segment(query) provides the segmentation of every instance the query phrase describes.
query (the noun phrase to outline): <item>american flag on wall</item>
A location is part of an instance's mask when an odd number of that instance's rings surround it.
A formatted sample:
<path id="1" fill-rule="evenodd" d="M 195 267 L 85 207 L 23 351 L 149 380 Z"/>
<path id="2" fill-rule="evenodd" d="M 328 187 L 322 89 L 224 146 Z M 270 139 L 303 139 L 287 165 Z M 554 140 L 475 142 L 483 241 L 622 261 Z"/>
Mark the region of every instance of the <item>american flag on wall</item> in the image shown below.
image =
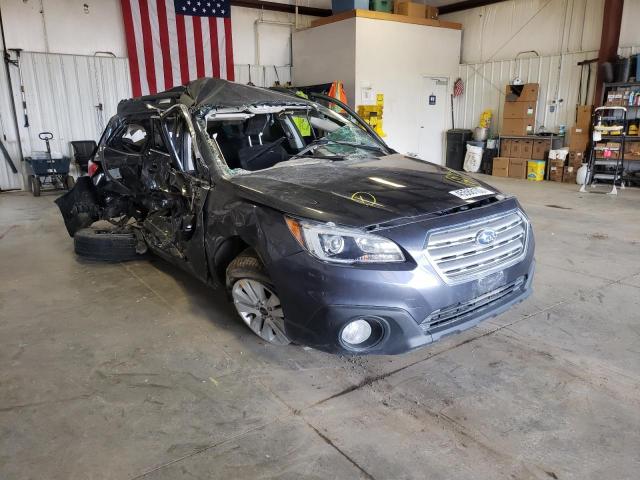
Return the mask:
<path id="1" fill-rule="evenodd" d="M 156 93 L 183 84 L 200 77 L 209 76 L 231 80 L 234 78 L 230 8 L 229 0 L 121 0 L 129 61 L 133 95 L 137 96 Z"/>

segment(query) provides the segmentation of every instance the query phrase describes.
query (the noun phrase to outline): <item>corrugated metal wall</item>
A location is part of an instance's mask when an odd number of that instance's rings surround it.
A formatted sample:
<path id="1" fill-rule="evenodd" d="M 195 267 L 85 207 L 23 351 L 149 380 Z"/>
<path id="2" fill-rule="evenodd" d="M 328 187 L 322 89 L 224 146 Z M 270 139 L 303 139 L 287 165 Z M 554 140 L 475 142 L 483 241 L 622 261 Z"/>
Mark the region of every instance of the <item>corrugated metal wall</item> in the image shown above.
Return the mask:
<path id="1" fill-rule="evenodd" d="M 508 0 L 481 7 L 474 8 L 444 15 L 444 19 L 463 23 L 462 63 L 479 63 L 516 58 L 519 51 L 536 50 L 540 56 L 558 55 L 563 53 L 595 50 L 599 48 L 604 6 L 604 0 Z M 637 0 L 630 0 L 635 4 Z"/>
<path id="2" fill-rule="evenodd" d="M 501 121 L 505 86 L 517 76 L 525 83 L 539 83 L 540 87 L 537 108 L 536 131 L 542 126 L 552 131 L 561 125 L 571 127 L 574 123 L 580 82 L 581 68 L 576 64 L 581 61 L 598 57 L 598 51 L 587 51 L 553 56 L 526 58 L 475 64 L 460 65 L 459 74 L 465 85 L 465 91 L 463 95 L 454 99 L 454 115 L 456 128 L 472 128 L 477 126 L 480 114 L 486 109 L 491 109 L 494 116 L 492 131 L 497 134 L 501 125 Z M 590 99 L 585 101 L 587 75 L 585 70 L 583 76 L 583 99 L 581 103 L 591 103 L 595 84 L 596 68 L 593 64 L 589 91 Z M 626 47 L 619 50 L 620 55 L 626 56 L 640 52 L 640 47 Z"/>
<path id="3" fill-rule="evenodd" d="M 38 132 L 49 131 L 54 135 L 51 145 L 52 149 L 65 155 L 71 155 L 70 140 L 98 140 L 109 118 L 115 113 L 119 99 L 131 97 L 128 63 L 125 58 L 52 54 L 27 52 L 22 54 L 21 67 L 30 125 L 29 129 L 21 128 L 22 147 L 26 156 L 32 151 L 43 150 L 46 146 L 38 137 Z M 20 105 L 18 98 L 15 105 Z M 18 118 L 21 122 L 21 111 Z"/>
<path id="4" fill-rule="evenodd" d="M 254 85 L 264 87 L 272 87 L 278 79 L 282 86 L 292 79 L 292 67 L 288 66 L 260 65 L 234 64 L 235 82 L 247 84 L 250 80 Z"/>
<path id="5" fill-rule="evenodd" d="M 6 63 L 1 60 L 0 65 L 0 138 L 7 149 L 10 156 L 16 167 L 20 167 L 20 158 L 14 119 L 11 108 L 11 98 L 9 92 L 6 71 Z M 2 156 L 0 156 L 0 189 L 3 190 L 13 189 L 22 187 L 21 175 L 12 173 L 8 164 Z M 0 37 L 0 49 L 4 48 Z"/>
<path id="6" fill-rule="evenodd" d="M 45 144 L 37 137 L 41 131 L 51 131 L 55 137 L 51 144 L 52 151 L 70 156 L 70 140 L 98 140 L 108 119 L 115 113 L 118 101 L 131 95 L 127 59 L 121 58 L 22 52 L 20 64 L 26 99 L 29 128 L 25 127 L 18 70 L 11 66 L 11 73 L 18 118 L 18 127 L 24 156 L 28 156 L 32 151 L 45 150 Z M 5 74 L 0 81 L 3 129 L 8 138 L 15 123 L 11 113 Z M 0 189 L 19 188 L 23 185 L 22 175 L 12 175 L 3 160 L 0 164 Z M 20 165 L 18 145 L 14 134 L 6 142 L 15 164 L 23 171 L 23 165 Z"/>

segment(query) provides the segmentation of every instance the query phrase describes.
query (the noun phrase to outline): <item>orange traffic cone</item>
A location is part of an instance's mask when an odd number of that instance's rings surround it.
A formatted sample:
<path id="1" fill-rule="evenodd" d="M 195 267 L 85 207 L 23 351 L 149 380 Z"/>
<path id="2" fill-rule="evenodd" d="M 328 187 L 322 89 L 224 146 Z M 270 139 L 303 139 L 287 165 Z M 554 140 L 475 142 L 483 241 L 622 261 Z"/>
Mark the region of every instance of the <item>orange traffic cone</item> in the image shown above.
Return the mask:
<path id="1" fill-rule="evenodd" d="M 334 81 L 331 85 L 328 96 L 335 98 L 346 104 L 347 103 L 347 99 L 342 82 L 340 81 Z M 339 113 L 343 112 L 342 108 L 334 104 L 330 104 L 329 108 Z"/>

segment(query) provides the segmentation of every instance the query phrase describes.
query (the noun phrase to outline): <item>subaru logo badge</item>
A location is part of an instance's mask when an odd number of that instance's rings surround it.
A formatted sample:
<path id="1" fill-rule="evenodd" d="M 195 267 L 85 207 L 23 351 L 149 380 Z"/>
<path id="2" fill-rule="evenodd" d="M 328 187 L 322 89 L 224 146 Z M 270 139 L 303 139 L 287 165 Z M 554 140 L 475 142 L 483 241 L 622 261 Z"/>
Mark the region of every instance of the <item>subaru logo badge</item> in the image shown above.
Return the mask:
<path id="1" fill-rule="evenodd" d="M 497 234 L 494 230 L 490 229 L 482 229 L 477 233 L 475 240 L 476 244 L 485 246 L 493 243 L 497 239 Z"/>

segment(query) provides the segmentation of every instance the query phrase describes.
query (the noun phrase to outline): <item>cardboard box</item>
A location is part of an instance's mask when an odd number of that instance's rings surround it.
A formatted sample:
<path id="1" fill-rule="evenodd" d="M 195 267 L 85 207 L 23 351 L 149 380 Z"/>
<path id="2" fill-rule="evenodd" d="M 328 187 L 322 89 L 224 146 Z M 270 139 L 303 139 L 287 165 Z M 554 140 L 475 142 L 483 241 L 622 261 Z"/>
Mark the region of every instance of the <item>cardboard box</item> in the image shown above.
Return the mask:
<path id="1" fill-rule="evenodd" d="M 550 167 L 564 167 L 565 163 L 565 161 L 564 160 L 556 159 L 549 159 L 549 163 Z"/>
<path id="2" fill-rule="evenodd" d="M 550 181 L 561 182 L 563 181 L 563 177 L 564 167 L 555 165 L 552 164 L 549 169 L 549 179 Z"/>
<path id="3" fill-rule="evenodd" d="M 640 160 L 640 142 L 625 142 L 625 160 Z"/>
<path id="4" fill-rule="evenodd" d="M 414 17 L 422 18 L 426 18 L 426 5 L 420 3 L 416 3 L 407 1 L 395 1 L 394 4 L 394 13 L 396 14 Z"/>
<path id="5" fill-rule="evenodd" d="M 589 128 L 574 127 L 570 129 L 569 134 L 569 148 L 571 151 L 584 152 L 588 146 L 589 140 Z"/>
<path id="6" fill-rule="evenodd" d="M 586 105 L 582 106 L 577 106 L 577 118 L 575 126 L 584 129 L 588 130 L 591 124 L 592 120 L 592 115 L 593 105 Z"/>
<path id="7" fill-rule="evenodd" d="M 429 6 L 427 4 L 426 9 L 426 18 L 431 19 L 437 20 L 438 19 L 439 11 L 437 7 Z"/>
<path id="8" fill-rule="evenodd" d="M 532 158 L 533 146 L 533 140 L 524 139 L 520 141 L 520 152 L 519 157 L 522 158 L 530 159 Z"/>
<path id="9" fill-rule="evenodd" d="M 531 158 L 541 160 L 545 159 L 548 154 L 550 147 L 550 142 L 546 140 L 533 140 L 533 146 Z"/>
<path id="10" fill-rule="evenodd" d="M 502 127 L 500 133 L 501 135 L 508 136 L 524 136 L 533 134 L 535 127 L 535 123 L 533 119 L 503 119 Z"/>
<path id="11" fill-rule="evenodd" d="M 570 151 L 568 157 L 568 165 L 571 166 L 575 167 L 576 169 L 580 167 L 584 162 L 585 164 L 585 157 L 584 152 L 572 151 Z"/>
<path id="12" fill-rule="evenodd" d="M 521 139 L 512 139 L 511 142 L 510 154 L 509 157 L 513 157 L 518 158 L 520 157 L 521 141 Z"/>
<path id="13" fill-rule="evenodd" d="M 500 155 L 503 157 L 509 157 L 511 156 L 511 152 L 512 140 L 510 139 L 501 139 L 500 142 Z"/>
<path id="14" fill-rule="evenodd" d="M 494 157 L 493 162 L 492 175 L 502 177 L 508 177 L 509 165 L 509 158 L 503 157 Z"/>
<path id="15" fill-rule="evenodd" d="M 522 85 L 506 85 L 505 92 L 505 102 L 536 102 L 538 97 L 539 85 L 536 83 L 529 83 Z"/>
<path id="16" fill-rule="evenodd" d="M 528 118 L 535 119 L 536 107 L 536 101 L 521 101 L 511 102 L 505 101 L 503 114 L 503 118 Z"/>
<path id="17" fill-rule="evenodd" d="M 526 179 L 527 175 L 527 165 L 528 159 L 524 158 L 509 158 L 508 177 L 513 178 Z"/>
<path id="18" fill-rule="evenodd" d="M 565 167 L 563 172 L 562 181 L 564 183 L 576 183 L 577 171 L 576 167 L 570 166 L 566 166 L 568 167 Z"/>

